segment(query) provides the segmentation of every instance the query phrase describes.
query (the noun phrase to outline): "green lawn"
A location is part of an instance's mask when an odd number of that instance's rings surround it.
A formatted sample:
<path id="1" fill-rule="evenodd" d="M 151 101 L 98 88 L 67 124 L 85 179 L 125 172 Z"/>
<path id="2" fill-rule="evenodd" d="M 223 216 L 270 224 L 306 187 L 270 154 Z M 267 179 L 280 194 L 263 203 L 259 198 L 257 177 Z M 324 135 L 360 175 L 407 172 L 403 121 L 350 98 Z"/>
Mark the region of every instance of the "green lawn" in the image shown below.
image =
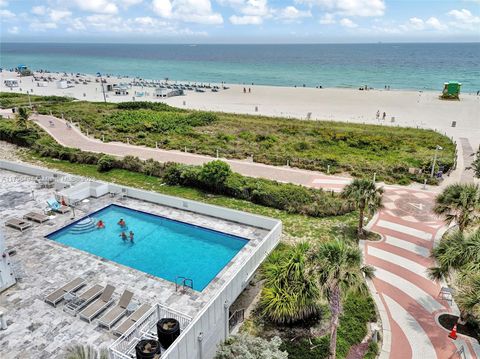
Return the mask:
<path id="1" fill-rule="evenodd" d="M 288 162 L 293 166 L 327 172 L 328 166 L 331 173 L 347 172 L 356 177 L 371 176 L 376 172 L 378 180 L 394 183 L 406 184 L 412 180 L 423 182 L 423 176 L 408 174 L 409 168 L 417 168 L 428 172 L 436 144 L 445 148 L 439 155 L 439 163 L 448 168 L 453 165 L 454 145 L 447 137 L 430 130 L 403 128 L 324 121 L 308 121 L 236 114 L 195 112 L 159 105 L 147 105 L 139 109 L 124 109 L 110 103 L 96 103 L 81 101 L 63 102 L 32 96 L 39 113 L 61 116 L 78 123 L 83 130 L 100 139 L 122 141 L 154 147 L 156 142 L 160 148 L 182 150 L 186 147 L 188 151 L 215 156 L 217 149 L 221 156 L 229 158 L 245 158 L 253 155 L 255 161 L 282 166 Z M 27 95 L 0 94 L 0 106 L 5 107 L 28 103 Z"/>
<path id="2" fill-rule="evenodd" d="M 292 240 L 296 241 L 304 239 L 313 241 L 330 239 L 336 235 L 353 240 L 355 235 L 354 231 L 357 218 L 356 212 L 341 216 L 317 218 L 296 214 L 291 214 L 281 210 L 254 204 L 250 202 L 219 195 L 214 195 L 192 188 L 177 186 L 170 186 L 163 184 L 159 178 L 125 170 L 117 169 L 102 173 L 98 172 L 96 165 L 90 165 L 71 163 L 67 161 L 56 160 L 35 155 L 32 151 L 27 151 L 24 156 L 24 160 L 33 161 L 47 167 L 82 176 L 111 182 L 189 199 L 261 215 L 277 218 L 282 221 L 286 241 Z"/>

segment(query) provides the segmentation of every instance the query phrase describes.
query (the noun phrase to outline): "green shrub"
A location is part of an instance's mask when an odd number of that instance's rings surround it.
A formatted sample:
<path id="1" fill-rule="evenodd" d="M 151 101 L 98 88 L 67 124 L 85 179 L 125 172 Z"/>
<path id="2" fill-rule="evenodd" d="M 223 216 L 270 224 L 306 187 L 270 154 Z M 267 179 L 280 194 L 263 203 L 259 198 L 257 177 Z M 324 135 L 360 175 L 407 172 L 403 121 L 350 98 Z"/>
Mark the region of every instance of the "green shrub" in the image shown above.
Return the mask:
<path id="1" fill-rule="evenodd" d="M 211 112 L 205 112 L 200 111 L 196 112 L 193 112 L 187 116 L 187 123 L 191 126 L 202 126 L 210 124 L 218 120 L 218 118 L 216 114 Z"/>
<path id="2" fill-rule="evenodd" d="M 237 359 L 241 358 L 262 359 L 288 359 L 288 354 L 280 349 L 282 342 L 279 337 L 275 337 L 270 340 L 267 340 L 259 337 L 255 337 L 247 334 L 240 334 L 240 335 L 229 337 L 224 343 L 220 344 L 216 355 L 214 359 Z"/>
<path id="3" fill-rule="evenodd" d="M 103 155 L 98 161 L 97 166 L 97 170 L 100 172 L 106 172 L 116 167 L 116 159 L 113 157 L 109 155 Z"/>
<path id="4" fill-rule="evenodd" d="M 29 128 L 25 126 L 18 126 L 11 120 L 2 120 L 0 123 L 0 140 L 6 141 L 20 146 L 27 147 L 32 146 L 39 137 L 37 130 L 33 128 Z"/>
<path id="5" fill-rule="evenodd" d="M 321 337 L 315 337 L 310 339 L 304 338 L 294 338 L 290 340 L 284 340 L 280 348 L 280 349 L 288 351 L 288 359 L 324 359 L 328 358 L 329 354 L 329 342 L 330 344 L 329 336 L 325 336 Z"/>
<path id="6" fill-rule="evenodd" d="M 123 159 L 119 160 L 119 164 L 121 168 L 127 170 L 135 172 L 142 172 L 143 161 L 138 158 L 139 157 L 131 156 L 125 156 Z"/>
<path id="7" fill-rule="evenodd" d="M 214 192 L 218 192 L 220 193 L 224 192 L 225 183 L 228 178 L 232 173 L 229 165 L 223 161 L 215 160 L 202 165 L 198 175 L 199 180 L 205 188 L 210 190 Z"/>
<path id="8" fill-rule="evenodd" d="M 118 109 L 129 110 L 133 110 L 146 109 L 158 111 L 178 111 L 178 109 L 172 107 L 164 103 L 158 102 L 136 101 L 134 102 L 122 102 L 117 104 L 116 106 Z"/>
<path id="9" fill-rule="evenodd" d="M 369 344 L 367 352 L 365 354 L 363 359 L 376 359 L 379 352 L 379 347 L 377 342 L 370 341 Z"/>
<path id="10" fill-rule="evenodd" d="M 376 321 L 375 307 L 372 298 L 368 295 L 362 295 L 359 293 L 348 295 L 343 302 L 343 313 L 340 319 L 340 325 L 338 329 L 337 353 L 339 357 L 346 357 L 351 346 L 360 343 L 367 334 L 367 328 L 366 323 Z"/>

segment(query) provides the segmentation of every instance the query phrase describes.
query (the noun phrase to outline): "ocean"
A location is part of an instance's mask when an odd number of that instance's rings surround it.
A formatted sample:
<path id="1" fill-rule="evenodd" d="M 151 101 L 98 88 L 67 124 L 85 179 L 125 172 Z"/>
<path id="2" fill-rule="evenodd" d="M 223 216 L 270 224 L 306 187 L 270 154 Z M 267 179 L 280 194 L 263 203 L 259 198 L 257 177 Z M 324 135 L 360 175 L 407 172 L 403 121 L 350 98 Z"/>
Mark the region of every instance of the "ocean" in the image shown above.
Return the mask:
<path id="1" fill-rule="evenodd" d="M 480 43 L 467 43 L 395 44 L 389 43 L 367 44 L 253 45 L 170 45 L 146 44 L 0 43 L 0 66 L 6 69 L 13 68 L 22 63 L 33 69 L 45 69 L 53 71 L 124 75 L 149 79 L 166 79 L 210 83 L 226 83 L 292 86 L 356 88 L 367 85 L 374 88 L 383 88 L 387 85 L 394 89 L 431 90 L 440 91 L 446 81 L 461 81 L 463 93 L 480 91 Z"/>

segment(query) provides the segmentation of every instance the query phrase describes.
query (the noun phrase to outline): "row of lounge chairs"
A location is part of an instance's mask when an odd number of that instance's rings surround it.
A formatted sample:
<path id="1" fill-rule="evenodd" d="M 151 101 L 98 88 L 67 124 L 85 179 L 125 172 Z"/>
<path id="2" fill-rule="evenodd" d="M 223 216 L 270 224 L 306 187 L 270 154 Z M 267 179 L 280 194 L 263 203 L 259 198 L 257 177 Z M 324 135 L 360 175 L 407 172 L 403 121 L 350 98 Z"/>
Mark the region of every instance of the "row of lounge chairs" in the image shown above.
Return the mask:
<path id="1" fill-rule="evenodd" d="M 68 293 L 72 299 L 68 301 L 64 307 L 64 311 L 75 316 L 78 314 L 80 318 L 90 323 L 102 313 L 106 312 L 99 318 L 98 325 L 105 327 L 109 330 L 127 314 L 127 309 L 133 297 L 133 293 L 127 290 L 124 291 L 117 304 L 106 311 L 114 302 L 112 297 L 116 287 L 110 285 L 104 286 L 97 284 L 94 285 L 79 295 L 75 295 L 79 289 L 86 285 L 86 281 L 82 278 L 78 277 L 49 294 L 45 298 L 45 302 L 50 304 L 56 307 L 62 300 L 66 299 Z M 143 304 L 137 309 L 124 321 L 112 331 L 113 333 L 120 336 L 127 332 L 132 326 L 148 312 L 152 307 L 148 304 Z"/>
<path id="2" fill-rule="evenodd" d="M 32 225 L 31 221 L 36 222 L 41 224 L 49 220 L 51 218 L 47 215 L 42 213 L 32 211 L 24 215 L 22 219 L 15 217 L 13 217 L 5 221 L 5 225 L 19 230 L 23 232 L 25 230 L 31 227 Z M 47 200 L 48 209 L 53 211 L 57 213 L 64 214 L 70 211 L 69 207 L 62 205 L 55 199 Z"/>
<path id="3" fill-rule="evenodd" d="M 36 222 L 41 224 L 49 220 L 49 216 L 36 212 L 30 212 L 26 214 L 25 214 L 22 219 L 15 217 L 9 219 L 5 221 L 5 225 L 19 230 L 23 232 L 26 229 L 30 228 L 32 225 L 31 221 Z"/>

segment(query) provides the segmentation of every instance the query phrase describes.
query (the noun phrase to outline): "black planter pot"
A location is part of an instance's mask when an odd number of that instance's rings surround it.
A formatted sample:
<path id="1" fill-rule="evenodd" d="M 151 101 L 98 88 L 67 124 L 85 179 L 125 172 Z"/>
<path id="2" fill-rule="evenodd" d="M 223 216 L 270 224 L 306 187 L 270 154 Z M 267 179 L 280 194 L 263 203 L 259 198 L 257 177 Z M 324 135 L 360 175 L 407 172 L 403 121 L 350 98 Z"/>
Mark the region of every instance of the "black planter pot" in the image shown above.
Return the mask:
<path id="1" fill-rule="evenodd" d="M 137 344 L 135 348 L 136 354 L 136 359 L 147 359 L 160 358 L 161 350 L 160 344 L 158 341 L 154 340 L 140 340 Z"/>
<path id="2" fill-rule="evenodd" d="M 171 345 L 180 334 L 180 326 L 179 322 L 175 319 L 171 318 L 163 318 L 157 322 L 157 331 L 158 339 L 163 348 L 166 349 Z"/>

